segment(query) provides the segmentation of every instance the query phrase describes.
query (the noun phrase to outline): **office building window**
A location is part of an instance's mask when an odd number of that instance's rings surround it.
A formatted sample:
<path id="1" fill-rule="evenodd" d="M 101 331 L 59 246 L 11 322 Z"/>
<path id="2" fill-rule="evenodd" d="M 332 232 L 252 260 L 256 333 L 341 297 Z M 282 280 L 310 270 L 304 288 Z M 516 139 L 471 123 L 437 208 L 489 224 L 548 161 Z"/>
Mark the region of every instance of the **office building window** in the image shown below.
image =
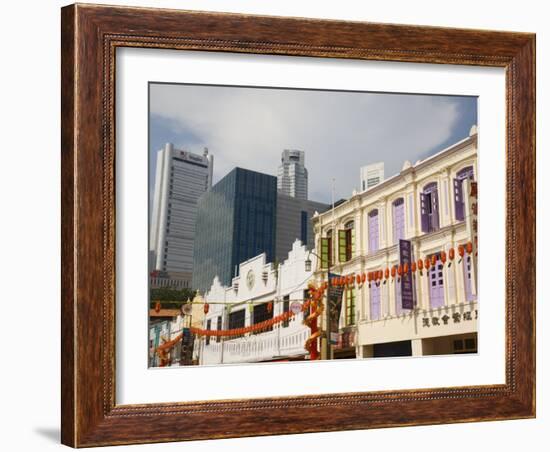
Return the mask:
<path id="1" fill-rule="evenodd" d="M 300 237 L 302 244 L 307 245 L 308 238 L 307 234 L 308 226 L 308 215 L 307 211 L 301 211 L 301 237 Z"/>
<path id="2" fill-rule="evenodd" d="M 474 176 L 473 167 L 469 166 L 464 168 L 458 172 L 457 171 L 456 177 L 453 182 L 454 186 L 455 217 L 457 221 L 464 221 L 465 217 L 465 211 L 463 195 L 463 181 L 467 179 L 474 180 Z"/>
<path id="3" fill-rule="evenodd" d="M 399 198 L 393 202 L 393 236 L 394 244 L 398 244 L 399 240 L 405 238 L 405 206 L 403 198 Z"/>
<path id="4" fill-rule="evenodd" d="M 438 192 L 437 183 L 433 182 L 425 186 L 422 193 L 420 195 L 421 217 L 421 226 L 422 232 L 429 233 L 439 230 L 439 213 Z"/>
<path id="5" fill-rule="evenodd" d="M 370 211 L 368 215 L 368 226 L 369 248 L 369 253 L 376 252 L 379 248 L 379 226 L 378 209 L 373 209 L 375 210 Z"/>

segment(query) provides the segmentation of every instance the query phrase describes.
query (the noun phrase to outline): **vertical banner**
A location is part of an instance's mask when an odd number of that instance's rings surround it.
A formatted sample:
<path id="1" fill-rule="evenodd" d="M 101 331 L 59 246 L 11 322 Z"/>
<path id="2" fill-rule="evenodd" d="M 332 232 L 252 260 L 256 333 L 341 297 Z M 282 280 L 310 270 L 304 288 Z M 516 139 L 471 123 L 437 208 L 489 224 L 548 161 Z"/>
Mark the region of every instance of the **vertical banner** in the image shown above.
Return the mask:
<path id="1" fill-rule="evenodd" d="M 411 268 L 412 256 L 412 250 L 411 241 L 400 239 L 399 242 L 399 262 L 403 269 L 403 273 L 401 279 L 401 298 L 402 308 L 412 310 L 414 307 L 414 292 Z"/>
<path id="2" fill-rule="evenodd" d="M 472 270 L 471 274 L 472 282 L 472 293 L 477 295 L 477 264 L 478 242 L 478 183 L 469 179 L 465 179 L 463 186 L 464 191 L 463 195 L 466 202 L 466 226 L 468 235 L 471 239 L 473 249 L 471 254 Z"/>
<path id="3" fill-rule="evenodd" d="M 330 343 L 335 346 L 338 342 L 338 336 L 339 328 L 338 328 L 342 305 L 344 286 L 336 286 L 330 285 L 329 288 L 327 298 L 328 311 L 330 322 Z M 332 281 L 332 278 L 339 277 L 340 275 L 329 273 L 329 281 Z"/>

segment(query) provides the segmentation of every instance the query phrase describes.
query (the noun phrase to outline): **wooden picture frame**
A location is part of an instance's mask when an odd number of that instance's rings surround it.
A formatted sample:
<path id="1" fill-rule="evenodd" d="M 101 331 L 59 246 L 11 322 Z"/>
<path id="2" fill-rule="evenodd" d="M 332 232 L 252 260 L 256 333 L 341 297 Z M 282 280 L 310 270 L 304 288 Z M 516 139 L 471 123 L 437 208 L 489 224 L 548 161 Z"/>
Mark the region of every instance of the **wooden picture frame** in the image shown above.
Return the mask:
<path id="1" fill-rule="evenodd" d="M 535 38 L 534 34 L 397 25 L 136 8 L 83 5 L 76 4 L 62 8 L 62 424 L 62 443 L 75 447 L 360 429 L 396 426 L 526 418 L 535 417 Z M 133 405 L 115 404 L 115 101 L 115 50 L 119 47 L 136 47 L 209 51 L 503 67 L 506 71 L 506 367 L 506 384 L 496 385 L 249 399 Z"/>

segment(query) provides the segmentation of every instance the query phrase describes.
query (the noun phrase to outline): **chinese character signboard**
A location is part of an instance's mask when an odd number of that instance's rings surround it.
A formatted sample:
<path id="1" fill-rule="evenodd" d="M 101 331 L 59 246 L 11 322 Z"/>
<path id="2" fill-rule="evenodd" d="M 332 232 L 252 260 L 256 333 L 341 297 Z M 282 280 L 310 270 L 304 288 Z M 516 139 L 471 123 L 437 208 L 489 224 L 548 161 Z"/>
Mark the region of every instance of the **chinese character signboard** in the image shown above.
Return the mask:
<path id="1" fill-rule="evenodd" d="M 402 309 L 414 309 L 414 290 L 411 270 L 412 252 L 411 241 L 399 239 L 399 261 L 404 270 L 401 279 L 401 287 Z"/>

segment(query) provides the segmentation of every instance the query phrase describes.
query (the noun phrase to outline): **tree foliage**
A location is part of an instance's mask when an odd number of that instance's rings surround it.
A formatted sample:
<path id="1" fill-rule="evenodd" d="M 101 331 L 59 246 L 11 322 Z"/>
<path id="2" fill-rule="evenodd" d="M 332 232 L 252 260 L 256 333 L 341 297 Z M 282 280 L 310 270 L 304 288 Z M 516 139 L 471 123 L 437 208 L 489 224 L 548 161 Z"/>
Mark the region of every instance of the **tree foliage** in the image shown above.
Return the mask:
<path id="1" fill-rule="evenodd" d="M 195 292 L 193 289 L 186 288 L 182 289 L 158 288 L 150 290 L 150 301 L 161 301 L 180 302 L 187 301 L 188 299 L 192 300 L 194 298 Z"/>

